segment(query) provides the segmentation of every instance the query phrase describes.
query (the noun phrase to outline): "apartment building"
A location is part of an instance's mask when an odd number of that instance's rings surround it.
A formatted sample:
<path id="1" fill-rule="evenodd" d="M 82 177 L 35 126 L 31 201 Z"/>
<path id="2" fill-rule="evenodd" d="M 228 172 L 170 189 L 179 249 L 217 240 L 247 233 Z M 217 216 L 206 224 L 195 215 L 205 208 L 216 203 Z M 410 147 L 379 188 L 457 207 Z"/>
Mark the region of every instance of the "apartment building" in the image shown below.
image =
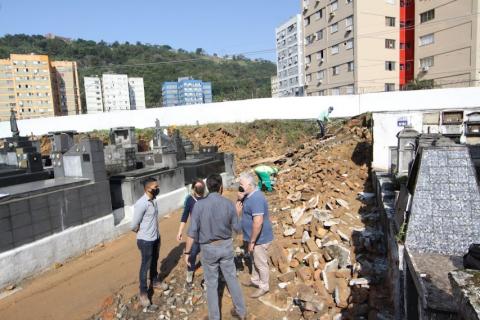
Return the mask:
<path id="1" fill-rule="evenodd" d="M 278 80 L 277 76 L 272 76 L 271 79 L 271 97 L 274 98 L 278 97 Z"/>
<path id="2" fill-rule="evenodd" d="M 11 54 L 9 59 L 0 59 L 0 121 L 5 121 L 9 119 L 12 107 L 17 113 L 18 119 L 23 119 L 43 117 L 48 117 L 62 114 L 57 98 L 57 93 L 55 73 L 48 56 L 31 54 L 27 55 L 21 54 Z"/>
<path id="3" fill-rule="evenodd" d="M 179 105 L 178 90 L 178 83 L 176 82 L 164 82 L 162 86 L 162 106 L 164 107 L 168 107 L 175 106 Z"/>
<path id="4" fill-rule="evenodd" d="M 467 0 L 448 0 L 426 1 L 415 0 L 415 61 L 414 65 L 415 75 L 418 79 L 430 81 L 434 87 L 457 87 L 478 86 L 480 82 L 480 26 L 479 22 L 480 10 L 479 1 Z"/>
<path id="5" fill-rule="evenodd" d="M 0 59 L 0 121 L 5 121 L 9 119 L 12 107 L 17 112 L 17 119 L 24 119 L 79 114 L 81 110 L 77 64 L 72 61 L 51 61 L 47 55 L 24 54 L 11 54 L 9 59 Z"/>
<path id="6" fill-rule="evenodd" d="M 95 76 L 93 77 L 84 77 L 84 83 L 86 103 L 86 113 L 88 114 L 99 113 L 104 112 L 103 105 L 102 86 L 100 77 Z"/>
<path id="7" fill-rule="evenodd" d="M 303 58 L 303 37 L 302 16 L 299 13 L 275 29 L 276 35 L 277 71 L 278 97 L 295 96 L 303 96 L 304 92 L 305 78 Z"/>
<path id="8" fill-rule="evenodd" d="M 54 75 L 53 79 L 55 83 L 54 88 L 54 92 L 58 107 L 57 114 L 64 115 L 75 115 L 81 113 L 81 106 L 78 75 L 77 67 L 77 63 L 73 61 L 52 61 L 51 64 Z"/>
<path id="9" fill-rule="evenodd" d="M 144 83 L 143 78 L 138 77 L 134 77 L 132 78 L 128 78 L 128 82 L 131 108 L 132 110 L 136 110 L 145 109 L 146 107 L 145 100 Z"/>
<path id="10" fill-rule="evenodd" d="M 197 80 L 190 77 L 182 77 L 178 78 L 178 82 L 164 82 L 162 86 L 162 105 L 165 107 L 209 103 L 213 102 L 212 91 L 212 86 L 210 82 L 204 82 L 201 80 Z"/>
<path id="11" fill-rule="evenodd" d="M 102 74 L 102 89 L 103 95 L 104 109 L 106 112 L 126 110 L 131 110 L 129 90 L 128 81 L 128 76 L 124 74 Z"/>
<path id="12" fill-rule="evenodd" d="M 304 32 L 305 87 L 307 95 L 335 95 L 397 90 L 399 86 L 399 17 L 400 13 L 398 0 L 370 0 L 366 1 L 344 0 L 301 0 Z"/>

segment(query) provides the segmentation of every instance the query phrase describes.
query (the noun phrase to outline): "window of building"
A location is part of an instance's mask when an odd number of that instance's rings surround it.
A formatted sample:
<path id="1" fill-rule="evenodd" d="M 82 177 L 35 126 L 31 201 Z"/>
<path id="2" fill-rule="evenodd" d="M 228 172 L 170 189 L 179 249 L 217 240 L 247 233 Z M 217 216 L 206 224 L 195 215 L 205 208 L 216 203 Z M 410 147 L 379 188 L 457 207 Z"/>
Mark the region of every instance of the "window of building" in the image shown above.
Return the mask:
<path id="1" fill-rule="evenodd" d="M 330 7 L 330 11 L 333 12 L 337 10 L 338 10 L 338 1 L 333 1 L 332 3 L 331 1 Z"/>
<path id="2" fill-rule="evenodd" d="M 432 9 L 430 10 L 420 14 L 420 22 L 423 23 L 427 22 L 434 19 L 435 17 L 435 9 Z"/>
<path id="3" fill-rule="evenodd" d="M 310 17 L 306 17 L 305 19 L 304 17 L 304 25 L 307 26 L 310 24 Z"/>
<path id="4" fill-rule="evenodd" d="M 306 76 L 306 80 L 307 82 L 311 82 L 312 79 L 311 74 L 307 74 Z"/>
<path id="5" fill-rule="evenodd" d="M 318 71 L 316 77 L 317 75 L 317 80 L 323 80 L 325 76 L 325 70 L 322 70 Z"/>
<path id="6" fill-rule="evenodd" d="M 353 48 L 353 39 L 350 39 L 346 41 L 345 44 L 346 49 L 349 50 Z"/>
<path id="7" fill-rule="evenodd" d="M 332 34 L 338 32 L 338 23 L 335 23 L 330 26 L 330 31 Z"/>
<path id="8" fill-rule="evenodd" d="M 339 53 L 339 45 L 335 45 L 331 47 L 331 54 L 334 55 Z"/>
<path id="9" fill-rule="evenodd" d="M 351 61 L 347 63 L 347 69 L 350 73 L 351 72 L 354 70 L 354 63 L 355 62 Z"/>
<path id="10" fill-rule="evenodd" d="M 385 91 L 395 91 L 395 84 L 393 83 L 385 83 Z"/>
<path id="11" fill-rule="evenodd" d="M 386 22 L 386 26 L 393 27 L 395 27 L 395 17 L 390 17 L 386 16 L 385 18 Z"/>
<path id="12" fill-rule="evenodd" d="M 419 41 L 419 45 L 422 46 L 430 45 L 430 44 L 434 43 L 434 34 L 432 33 L 420 37 Z"/>
<path id="13" fill-rule="evenodd" d="M 311 55 L 307 55 L 305 58 L 305 63 L 308 63 L 306 64 L 311 63 Z"/>
<path id="14" fill-rule="evenodd" d="M 332 88 L 331 91 L 331 95 L 340 95 L 340 88 Z"/>
<path id="15" fill-rule="evenodd" d="M 385 39 L 385 48 L 390 49 L 395 49 L 395 44 L 396 40 L 392 39 Z"/>
<path id="16" fill-rule="evenodd" d="M 353 3 L 353 0 L 346 0 L 346 4 L 350 4 Z"/>
<path id="17" fill-rule="evenodd" d="M 339 66 L 336 66 L 332 67 L 332 74 L 335 75 L 339 75 L 340 71 L 340 70 Z"/>
<path id="18" fill-rule="evenodd" d="M 420 67 L 423 68 L 428 68 L 433 66 L 434 64 L 434 56 L 429 56 L 431 57 L 428 57 L 420 59 Z"/>
<path id="19" fill-rule="evenodd" d="M 322 10 L 319 10 L 313 14 L 314 18 L 314 20 L 319 20 L 321 19 L 323 15 Z"/>
<path id="20" fill-rule="evenodd" d="M 385 61 L 385 70 L 390 71 L 394 71 L 395 69 L 395 61 Z"/>
<path id="21" fill-rule="evenodd" d="M 400 65 L 400 69 L 402 72 L 405 68 L 405 66 L 402 62 Z"/>
<path id="22" fill-rule="evenodd" d="M 324 50 L 321 50 L 316 53 L 316 57 L 318 61 L 322 61 L 323 58 L 324 60 Z"/>
<path id="23" fill-rule="evenodd" d="M 350 16 L 345 19 L 345 23 L 346 27 L 352 26 L 353 24 L 353 16 Z"/>
<path id="24" fill-rule="evenodd" d="M 347 85 L 349 86 L 345 86 L 346 95 L 347 94 L 354 94 L 354 85 Z"/>
<path id="25" fill-rule="evenodd" d="M 323 38 L 323 30 L 318 31 L 316 32 L 316 36 L 317 40 L 322 40 Z"/>

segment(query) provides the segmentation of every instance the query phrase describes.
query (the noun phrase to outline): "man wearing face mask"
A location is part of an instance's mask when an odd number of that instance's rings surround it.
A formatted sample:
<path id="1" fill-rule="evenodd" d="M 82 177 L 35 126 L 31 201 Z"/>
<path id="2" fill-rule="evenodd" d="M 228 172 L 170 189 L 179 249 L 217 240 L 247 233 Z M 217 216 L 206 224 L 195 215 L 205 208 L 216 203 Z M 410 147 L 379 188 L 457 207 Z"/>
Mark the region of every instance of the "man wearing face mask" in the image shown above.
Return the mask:
<path id="1" fill-rule="evenodd" d="M 177 241 L 182 241 L 183 237 L 183 231 L 188 219 L 192 212 L 195 205 L 199 200 L 203 199 L 205 192 L 205 182 L 201 179 L 195 179 L 192 184 L 192 194 L 187 197 L 185 201 L 184 210 L 181 219 L 181 221 L 177 235 Z M 186 280 L 189 285 L 193 282 L 193 274 L 195 270 L 196 264 L 196 259 L 200 251 L 200 245 L 198 242 L 194 242 L 190 251 L 189 260 L 190 265 L 187 266 L 187 273 Z"/>
<path id="2" fill-rule="evenodd" d="M 147 274 L 149 271 L 150 285 L 155 288 L 158 288 L 160 284 L 158 277 L 157 265 L 159 256 L 160 240 L 158 225 L 158 209 L 155 200 L 159 193 L 159 185 L 155 178 L 148 178 L 143 182 L 145 194 L 134 204 L 134 215 L 131 224 L 131 230 L 137 233 L 137 245 L 141 254 L 141 265 L 139 274 L 140 288 L 140 301 L 143 307 L 147 307 L 151 304 L 148 297 Z"/>
<path id="3" fill-rule="evenodd" d="M 253 298 L 258 298 L 269 292 L 269 280 L 268 249 L 273 239 L 273 231 L 269 216 L 268 203 L 262 191 L 258 189 L 253 176 L 247 173 L 240 175 L 240 182 L 238 200 L 236 205 L 237 213 L 242 215 L 242 221 L 243 239 L 248 252 L 253 258 L 252 274 L 250 281 L 242 284 L 248 287 L 259 288 L 250 296 Z"/>

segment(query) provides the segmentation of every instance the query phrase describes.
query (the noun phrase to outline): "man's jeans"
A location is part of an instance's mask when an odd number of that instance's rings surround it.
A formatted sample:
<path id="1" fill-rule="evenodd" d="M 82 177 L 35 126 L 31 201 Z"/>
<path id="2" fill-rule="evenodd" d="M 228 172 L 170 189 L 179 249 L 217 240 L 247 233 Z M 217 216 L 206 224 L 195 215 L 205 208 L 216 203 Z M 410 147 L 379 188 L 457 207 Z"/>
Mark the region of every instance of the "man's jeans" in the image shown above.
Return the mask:
<path id="1" fill-rule="evenodd" d="M 320 131 L 320 137 L 324 137 L 325 135 L 325 125 L 323 121 L 317 120 L 317 123 L 319 127 Z"/>
<path id="2" fill-rule="evenodd" d="M 147 281 L 147 272 L 149 271 L 150 282 L 156 280 L 158 275 L 157 266 L 159 255 L 160 243 L 160 239 L 153 241 L 148 241 L 137 239 L 137 245 L 140 251 L 141 255 L 141 265 L 139 274 L 140 288 L 140 293 L 146 294 L 148 290 Z"/>
<path id="3" fill-rule="evenodd" d="M 192 245 L 189 256 L 189 260 L 190 266 L 187 266 L 187 270 L 190 271 L 195 271 L 196 263 L 196 259 L 201 250 L 200 248 L 200 244 L 198 242 L 194 242 Z"/>
<path id="4" fill-rule="evenodd" d="M 211 244 L 201 244 L 202 257 L 201 260 L 204 271 L 204 277 L 207 288 L 207 296 L 209 320 L 219 320 L 221 317 L 219 307 L 218 285 L 219 271 L 221 270 L 232 298 L 235 310 L 239 316 L 246 316 L 246 309 L 244 300 L 240 286 L 237 278 L 234 260 L 234 252 L 232 243 L 232 239 L 219 241 Z"/>

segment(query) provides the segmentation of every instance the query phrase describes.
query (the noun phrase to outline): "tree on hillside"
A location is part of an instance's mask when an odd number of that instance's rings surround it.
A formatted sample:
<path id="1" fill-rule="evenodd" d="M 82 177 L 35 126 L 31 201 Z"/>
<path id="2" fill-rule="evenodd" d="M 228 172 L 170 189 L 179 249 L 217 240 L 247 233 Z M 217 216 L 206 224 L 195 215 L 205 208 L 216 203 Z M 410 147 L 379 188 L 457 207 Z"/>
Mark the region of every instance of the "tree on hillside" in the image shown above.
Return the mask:
<path id="1" fill-rule="evenodd" d="M 215 101 L 248 99 L 252 97 L 270 97 L 270 77 L 276 73 L 276 67 L 272 62 L 263 60 L 253 61 L 241 55 L 235 57 L 236 61 L 226 58 L 215 57 L 207 55 L 203 48 L 199 48 L 194 52 L 189 52 L 183 49 L 174 50 L 169 45 L 152 45 L 139 43 L 125 43 L 115 42 L 111 44 L 104 41 L 97 42 L 88 40 L 79 39 L 67 42 L 59 39 L 50 39 L 37 35 L 6 35 L 0 38 L 0 58 L 8 58 L 11 53 L 33 53 L 49 55 L 51 60 L 72 60 L 77 61 L 79 70 L 80 88 L 83 104 L 85 104 L 83 81 L 84 76 L 100 75 L 107 72 L 127 74 L 132 77 L 144 77 L 146 103 L 148 107 L 161 106 L 161 91 L 162 83 L 166 81 L 173 81 L 182 76 L 191 76 L 197 79 L 212 82 L 213 97 Z"/>

